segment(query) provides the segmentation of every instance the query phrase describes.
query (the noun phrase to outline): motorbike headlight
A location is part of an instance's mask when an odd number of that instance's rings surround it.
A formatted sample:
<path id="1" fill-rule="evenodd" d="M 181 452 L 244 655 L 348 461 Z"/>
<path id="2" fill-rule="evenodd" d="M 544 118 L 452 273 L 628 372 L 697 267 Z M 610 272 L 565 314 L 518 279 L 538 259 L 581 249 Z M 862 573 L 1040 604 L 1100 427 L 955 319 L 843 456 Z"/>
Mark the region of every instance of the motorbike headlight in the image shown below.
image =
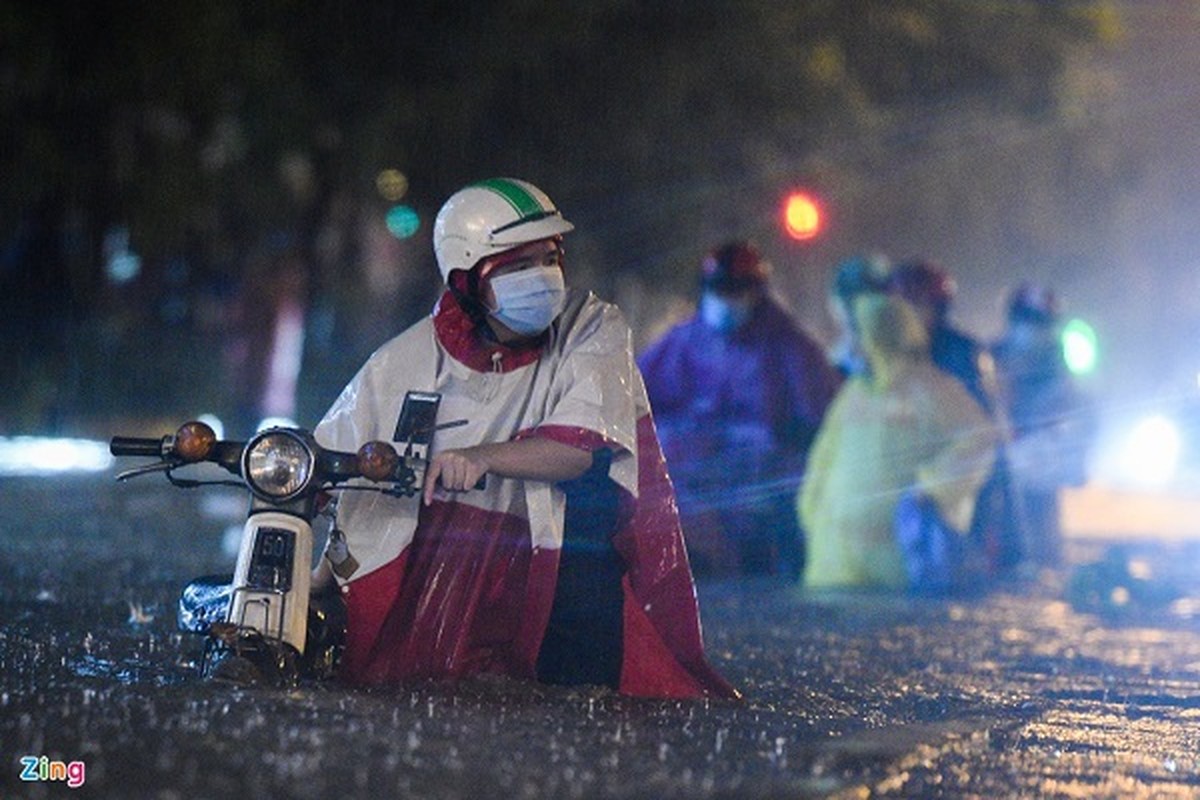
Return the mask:
<path id="1" fill-rule="evenodd" d="M 287 430 L 268 430 L 249 441 L 243 457 L 243 473 L 252 490 L 264 498 L 276 501 L 290 500 L 304 491 L 312 476 L 315 458 L 310 447 L 299 435 Z"/>

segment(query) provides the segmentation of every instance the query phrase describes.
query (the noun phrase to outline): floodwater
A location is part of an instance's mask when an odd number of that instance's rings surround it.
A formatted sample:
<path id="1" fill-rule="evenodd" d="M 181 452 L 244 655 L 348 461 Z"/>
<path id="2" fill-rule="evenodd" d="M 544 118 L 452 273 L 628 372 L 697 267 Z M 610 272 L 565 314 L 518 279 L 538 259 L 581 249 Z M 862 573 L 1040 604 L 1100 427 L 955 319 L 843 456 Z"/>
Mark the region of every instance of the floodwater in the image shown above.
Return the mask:
<path id="1" fill-rule="evenodd" d="M 701 584 L 700 595 L 710 660 L 746 694 L 743 701 L 642 701 L 599 689 L 564 689 L 501 679 L 366 690 L 308 683 L 293 691 L 203 685 L 192 676 L 199 642 L 174 631 L 174 602 L 179 586 L 194 575 L 231 570 L 221 533 L 244 507 L 234 490 L 216 490 L 218 497 L 171 489 L 152 477 L 119 486 L 104 476 L 0 481 L 0 751 L 0 797 L 236 798 L 517 798 L 1040 797 L 1200 797 L 1200 547 L 1183 545 L 1132 550 L 1137 582 L 1121 584 L 1102 568 L 1043 573 L 977 598 L 947 601 L 863 596 L 806 596 L 770 579 Z M 84 764 L 83 785 L 73 789 L 63 780 L 21 780 L 26 760 Z"/>

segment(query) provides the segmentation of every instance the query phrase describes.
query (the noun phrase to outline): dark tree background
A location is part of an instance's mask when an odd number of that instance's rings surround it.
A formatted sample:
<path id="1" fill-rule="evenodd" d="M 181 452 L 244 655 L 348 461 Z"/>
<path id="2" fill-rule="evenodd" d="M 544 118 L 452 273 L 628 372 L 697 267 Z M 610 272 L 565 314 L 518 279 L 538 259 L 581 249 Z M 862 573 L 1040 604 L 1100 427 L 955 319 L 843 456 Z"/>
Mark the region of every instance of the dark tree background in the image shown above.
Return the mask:
<path id="1" fill-rule="evenodd" d="M 295 281 L 307 311 L 299 418 L 310 425 L 370 350 L 428 309 L 437 289 L 429 236 L 436 208 L 451 191 L 479 178 L 504 174 L 528 178 L 546 189 L 579 227 L 569 243 L 574 280 L 629 304 L 635 329 L 649 329 L 654 311 L 631 298 L 690 292 L 696 255 L 720 237 L 749 234 L 786 260 L 791 245 L 777 240 L 777 203 L 788 186 L 804 182 L 840 199 L 843 219 L 869 219 L 869 188 L 881 165 L 919 158 L 942 124 L 1053 121 L 1087 106 L 1087 86 L 1063 78 L 1120 29 L 1108 3 L 960 0 L 673 1 L 357 3 L 216 0 L 190 4 L 31 2 L 0 1 L 0 315 L 3 327 L 0 434 L 82 428 L 100 421 L 233 411 L 243 377 L 230 372 L 231 353 L 249 347 L 280 280 Z M 387 235 L 377 177 L 386 168 L 402 171 L 421 224 L 415 236 L 401 241 Z M 845 227 L 800 260 L 826 261 L 870 240 Z M 106 270 L 117 257 L 139 258 L 137 275 L 114 281 Z M 791 285 L 809 289 L 826 279 L 823 271 Z"/>

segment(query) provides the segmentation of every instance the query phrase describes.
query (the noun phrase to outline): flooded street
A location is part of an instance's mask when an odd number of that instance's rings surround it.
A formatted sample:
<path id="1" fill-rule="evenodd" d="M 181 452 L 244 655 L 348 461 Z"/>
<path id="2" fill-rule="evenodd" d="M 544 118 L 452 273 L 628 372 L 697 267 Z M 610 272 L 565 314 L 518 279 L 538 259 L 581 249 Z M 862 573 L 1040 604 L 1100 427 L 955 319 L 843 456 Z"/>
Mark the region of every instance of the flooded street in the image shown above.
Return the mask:
<path id="1" fill-rule="evenodd" d="M 199 642 L 174 631 L 174 602 L 181 584 L 197 575 L 231 570 L 232 558 L 222 552 L 222 533 L 243 508 L 237 492 L 218 490 L 219 500 L 145 481 L 117 486 L 109 473 L 93 477 L 5 478 L 0 484 L 4 517 L 0 555 L 0 689 L 1 797 L 221 798 L 226 797 L 362 798 L 721 797 L 1200 797 L 1200 550 L 1195 543 L 1133 550 L 1137 583 L 1117 586 L 1101 568 L 1039 575 L 981 598 L 943 601 L 864 596 L 806 596 L 773 581 L 701 584 L 701 605 L 710 659 L 746 695 L 743 702 L 646 701 L 599 690 L 570 690 L 499 679 L 365 691 L 308 683 L 293 691 L 203 685 L 192 677 Z M 73 791 L 63 780 L 21 780 L 23 759 L 85 764 L 84 784 Z"/>

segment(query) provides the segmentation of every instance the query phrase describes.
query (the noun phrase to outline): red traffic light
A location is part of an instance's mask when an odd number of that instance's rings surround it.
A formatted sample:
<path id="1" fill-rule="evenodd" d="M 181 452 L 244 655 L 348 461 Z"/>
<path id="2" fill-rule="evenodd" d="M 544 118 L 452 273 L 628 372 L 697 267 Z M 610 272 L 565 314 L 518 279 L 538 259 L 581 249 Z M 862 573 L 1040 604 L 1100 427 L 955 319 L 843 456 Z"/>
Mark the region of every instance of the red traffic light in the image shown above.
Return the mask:
<path id="1" fill-rule="evenodd" d="M 787 234 L 795 240 L 802 241 L 813 239 L 820 233 L 823 225 L 823 213 L 816 199 L 811 195 L 802 191 L 793 191 L 787 196 L 784 207 L 784 224 Z"/>

